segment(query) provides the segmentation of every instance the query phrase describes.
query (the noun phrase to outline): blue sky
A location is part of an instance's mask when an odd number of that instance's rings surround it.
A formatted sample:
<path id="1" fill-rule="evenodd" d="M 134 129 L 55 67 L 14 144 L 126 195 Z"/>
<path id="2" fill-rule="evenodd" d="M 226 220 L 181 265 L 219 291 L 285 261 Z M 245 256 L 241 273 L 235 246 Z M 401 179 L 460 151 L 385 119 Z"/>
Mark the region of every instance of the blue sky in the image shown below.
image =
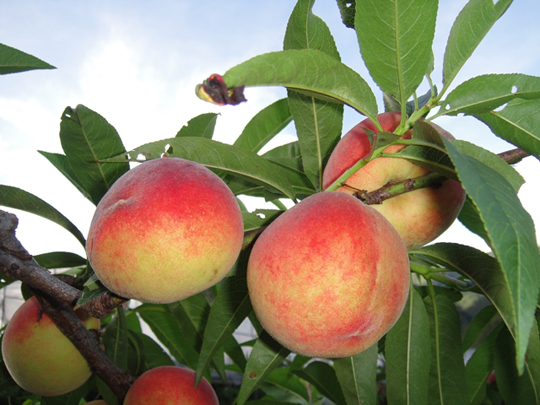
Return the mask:
<path id="1" fill-rule="evenodd" d="M 94 209 L 36 150 L 62 152 L 58 136 L 60 116 L 65 107 L 83 104 L 104 116 L 118 131 L 128 149 L 150 141 L 171 137 L 192 117 L 205 112 L 220 112 L 215 135 L 219 141 L 232 142 L 252 116 L 262 108 L 286 94 L 282 88 L 247 88 L 248 102 L 236 107 L 219 108 L 201 101 L 194 96 L 194 86 L 212 73 L 223 73 L 229 68 L 255 55 L 280 49 L 288 17 L 295 4 L 294 0 L 252 1 L 152 1 L 84 2 L 21 0 L 0 2 L 0 42 L 37 56 L 57 67 L 55 71 L 37 71 L 0 77 L 0 183 L 16 186 L 31 192 L 58 208 L 86 234 Z M 455 80 L 455 85 L 478 74 L 519 72 L 540 76 L 540 3 L 536 0 L 515 1 L 486 38 Z M 18 213 L 21 221 L 18 236 L 32 254 L 65 249 L 84 255 L 80 245 L 62 228 L 35 216 Z M 372 83 L 360 57 L 355 33 L 342 25 L 335 0 L 318 0 L 313 11 L 326 21 L 335 37 L 343 61 Z M 498 153 L 511 147 L 491 134 L 489 129 L 474 118 L 441 118 L 436 121 L 460 139 L 465 139 Z M 441 0 L 434 47 L 436 68 L 433 78 L 440 86 L 440 71 L 446 40 L 453 21 L 467 1 L 461 0 Z M 531 157 L 516 167 L 529 182 L 520 191 L 520 199 L 538 224 L 540 211 L 537 207 L 539 162 Z M 483 248 L 482 244 L 457 223 L 441 240 L 468 243 Z M 347 108 L 343 130 L 348 130 L 362 118 Z M 293 139 L 294 129 L 289 125 L 280 139 L 287 142 Z"/>

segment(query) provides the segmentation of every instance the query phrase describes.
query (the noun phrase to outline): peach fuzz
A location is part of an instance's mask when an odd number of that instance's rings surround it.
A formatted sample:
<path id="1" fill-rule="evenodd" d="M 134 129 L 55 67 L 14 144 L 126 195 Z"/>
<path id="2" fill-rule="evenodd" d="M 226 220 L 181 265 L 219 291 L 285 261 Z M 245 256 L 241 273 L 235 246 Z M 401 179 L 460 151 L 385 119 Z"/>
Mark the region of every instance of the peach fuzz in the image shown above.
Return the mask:
<path id="1" fill-rule="evenodd" d="M 255 243 L 248 262 L 247 279 L 250 298 L 256 314 L 266 331 L 284 346 L 296 353 L 307 356 L 332 358 L 352 356 L 372 346 L 393 326 L 401 314 L 408 297 L 410 278 L 409 263 L 407 251 L 397 232 L 383 216 L 354 197 L 342 192 L 323 192 L 308 197 L 285 212 L 266 228 Z"/>
<path id="2" fill-rule="evenodd" d="M 148 161 L 130 170 L 116 181 L 98 204 L 90 228 L 87 244 L 88 259 L 96 274 L 106 287 L 120 296 L 155 303 L 168 303 L 177 301 L 207 289 L 223 279 L 238 257 L 243 239 L 243 222 L 241 212 L 235 197 L 225 183 L 215 174 L 201 164 L 178 158 L 167 157 Z"/>
<path id="3" fill-rule="evenodd" d="M 443 233 L 457 218 L 467 195 L 459 182 L 448 179 L 438 188 L 423 188 L 388 199 L 381 204 L 372 206 L 386 217 L 399 233 L 408 249 L 412 250 L 431 242 Z M 353 195 L 357 190 L 375 191 L 389 182 L 398 182 L 426 175 L 429 171 L 405 159 L 380 157 L 369 162 L 345 181 L 347 186 L 336 189 Z M 323 185 L 325 189 L 331 185 L 342 174 L 355 163 L 369 155 L 371 146 L 367 135 L 363 129 L 368 128 L 377 133 L 376 128 L 370 120 L 366 119 L 349 131 L 340 141 L 331 155 L 323 175 Z M 395 112 L 378 114 L 378 119 L 385 131 L 392 132 L 400 123 L 400 114 Z M 392 145 L 384 150 L 388 153 L 396 153 L 407 146 L 401 145 Z M 450 133 L 432 123 L 445 138 L 454 139 Z M 412 133 L 408 131 L 402 138 L 409 139 Z"/>
<path id="4" fill-rule="evenodd" d="M 61 395 L 76 389 L 86 382 L 91 375 L 90 369 L 86 361 L 72 343 L 57 327 L 47 314 L 43 313 L 40 305 L 35 297 L 31 297 L 16 310 L 5 331 L 2 342 L 2 353 L 5 364 L 11 376 L 20 387 L 34 394 L 45 396 L 54 396 Z M 87 329 L 98 329 L 100 324 L 99 319 L 88 317 L 83 313 L 77 310 L 77 314 Z"/>
<path id="5" fill-rule="evenodd" d="M 218 405 L 218 399 L 216 394 L 209 382 L 203 377 L 195 388 L 195 381 L 196 373 L 192 370 L 174 366 L 162 366 L 147 371 L 138 377 L 127 393 L 123 403 L 125 405 L 153 405 L 157 404 L 164 405 Z"/>

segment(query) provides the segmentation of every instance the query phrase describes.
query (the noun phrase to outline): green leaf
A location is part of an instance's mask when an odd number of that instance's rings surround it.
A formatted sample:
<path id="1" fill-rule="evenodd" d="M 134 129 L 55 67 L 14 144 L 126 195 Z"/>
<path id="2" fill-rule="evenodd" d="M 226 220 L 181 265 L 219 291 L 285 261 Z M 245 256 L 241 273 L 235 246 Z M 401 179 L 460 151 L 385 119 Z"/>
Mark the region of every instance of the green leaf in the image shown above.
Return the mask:
<path id="1" fill-rule="evenodd" d="M 457 272 L 475 283 L 480 290 L 493 304 L 509 329 L 516 335 L 519 331 L 519 319 L 518 315 L 519 309 L 518 303 L 514 302 L 510 285 L 497 259 L 485 253 L 471 247 L 452 243 L 438 243 L 438 244 L 427 246 L 413 253 L 426 257 L 435 262 L 440 264 L 445 268 L 451 271 Z"/>
<path id="2" fill-rule="evenodd" d="M 431 344 L 431 364 L 429 374 L 428 397 L 428 404 L 462 405 L 468 403 L 468 394 L 466 388 L 465 369 L 461 347 L 461 329 L 459 315 L 454 304 L 445 295 L 437 295 L 434 306 L 431 296 L 425 300 L 426 308 L 430 324 Z"/>
<path id="3" fill-rule="evenodd" d="M 178 157 L 197 162 L 209 168 L 229 173 L 255 183 L 270 187 L 294 200 L 294 192 L 286 178 L 285 174 L 280 168 L 253 152 L 237 147 L 216 141 L 198 137 L 182 137 L 161 140 L 140 146 L 129 152 L 129 159 L 136 162 L 141 155 L 146 159 L 160 158 L 165 152 L 168 157 Z M 125 153 L 107 161 L 118 161 L 125 160 Z"/>
<path id="4" fill-rule="evenodd" d="M 432 48 L 438 4 L 437 0 L 416 0 L 370 1 L 357 1 L 355 25 L 362 57 L 372 77 L 382 90 L 396 99 L 404 107 L 408 99 L 414 92 L 420 84 L 430 65 L 432 58 Z"/>
<path id="5" fill-rule="evenodd" d="M 242 251 L 238 260 L 236 276 L 227 277 L 221 286 L 210 311 L 204 334 L 203 344 L 201 350 L 198 365 L 193 368 L 197 370 L 197 382 L 207 367 L 217 350 L 224 345 L 252 310 L 247 288 L 246 274 L 247 262 L 249 255 L 248 250 Z"/>
<path id="6" fill-rule="evenodd" d="M 506 405 L 540 404 L 540 342 L 537 322 L 534 322 L 530 336 L 530 343 L 524 361 L 524 368 L 523 373 L 519 373 L 515 366 L 515 345 L 511 333 L 505 328 L 499 335 L 496 342 L 495 359 L 495 372 L 497 380 L 497 385 Z"/>
<path id="7" fill-rule="evenodd" d="M 77 177 L 70 164 L 66 156 L 62 154 L 52 153 L 41 151 L 37 151 L 42 155 L 60 171 L 77 189 L 84 197 L 91 201 L 92 199 L 91 195 L 87 191 L 83 185 Z"/>
<path id="8" fill-rule="evenodd" d="M 86 265 L 86 259 L 82 257 L 77 254 L 69 252 L 51 252 L 34 256 L 34 260 L 42 267 L 49 269 L 55 269 L 68 268 Z"/>
<path id="9" fill-rule="evenodd" d="M 469 397 L 472 404 L 481 404 L 486 395 L 486 381 L 494 368 L 495 358 L 495 342 L 498 335 L 504 324 L 500 323 L 475 349 L 473 354 L 466 364 L 466 371 Z"/>
<path id="10" fill-rule="evenodd" d="M 519 172 L 497 155 L 486 149 L 466 141 L 460 140 L 455 140 L 453 143 L 456 148 L 462 153 L 471 157 L 485 164 L 505 178 L 515 191 L 517 193 L 525 181 Z"/>
<path id="11" fill-rule="evenodd" d="M 334 369 L 347 405 L 363 404 L 368 405 L 373 405 L 377 404 L 377 399 L 376 395 L 377 391 L 376 376 L 377 369 L 378 349 L 377 344 L 375 344 L 364 351 L 353 356 L 334 360 Z M 335 395 L 339 396 L 339 392 L 336 391 Z"/>
<path id="12" fill-rule="evenodd" d="M 188 121 L 187 125 L 182 127 L 176 135 L 176 137 L 201 137 L 209 139 L 212 139 L 218 115 L 219 114 L 213 113 L 204 113 Z"/>
<path id="13" fill-rule="evenodd" d="M 107 356 L 121 369 L 125 371 L 127 370 L 128 360 L 128 347 L 129 343 L 128 338 L 128 332 L 125 313 L 123 307 L 121 306 L 116 308 L 116 314 L 112 321 L 108 324 L 104 334 L 103 335 L 103 342 Z"/>
<path id="14" fill-rule="evenodd" d="M 263 381 L 261 389 L 268 393 L 266 387 L 269 385 L 276 387 L 295 397 L 295 399 L 302 403 L 309 403 L 310 398 L 305 385 L 289 368 L 274 368 Z"/>
<path id="15" fill-rule="evenodd" d="M 137 376 L 141 374 L 146 370 L 145 366 L 146 362 L 146 356 L 143 343 L 138 333 L 129 329 L 127 330 L 128 342 L 127 367 L 127 371 L 130 375 Z"/>
<path id="16" fill-rule="evenodd" d="M 488 125 L 493 133 L 501 138 L 540 158 L 540 100 L 522 100 L 518 99 L 511 101 L 502 111 L 494 111 L 486 113 L 478 113 L 473 116 Z"/>
<path id="17" fill-rule="evenodd" d="M 240 135 L 236 140 L 233 145 L 256 153 L 260 151 L 264 146 L 287 126 L 292 121 L 292 116 L 289 107 L 288 99 L 284 98 L 277 101 L 258 112 L 247 124 Z"/>
<path id="18" fill-rule="evenodd" d="M 145 356 L 145 368 L 146 370 L 162 366 L 172 366 L 175 364 L 166 352 L 163 349 L 155 340 L 148 336 L 141 333 L 133 332 L 136 333 L 143 344 Z"/>
<path id="19" fill-rule="evenodd" d="M 462 154 L 448 141 L 443 139 L 449 154 L 458 172 L 462 185 L 477 208 L 483 221 L 495 255 L 501 265 L 505 279 L 505 283 L 510 291 L 513 310 L 515 317 L 515 325 L 508 325 L 516 340 L 516 358 L 518 369 L 522 373 L 524 365 L 523 360 L 532 324 L 540 286 L 540 256 L 536 238 L 534 224 L 530 216 L 521 204 L 511 185 L 500 175 L 488 166 L 475 159 Z"/>
<path id="20" fill-rule="evenodd" d="M 319 192 L 322 188 L 322 173 L 330 154 L 339 140 L 341 135 L 343 116 L 343 105 L 317 99 L 316 97 L 302 94 L 289 89 L 288 94 L 289 103 L 299 140 L 305 173 Z M 322 51 L 340 62 L 340 57 L 335 42 L 329 29 L 324 21 L 311 12 L 315 0 L 299 0 L 296 5 L 289 19 L 284 40 L 284 50 L 299 49 L 312 49 Z"/>
<path id="21" fill-rule="evenodd" d="M 229 88 L 241 86 L 251 87 L 256 86 L 282 86 L 307 93 L 316 97 L 348 105 L 376 122 L 377 106 L 375 97 L 369 86 L 360 75 L 345 65 L 323 52 L 310 49 L 290 50 L 275 52 L 259 55 L 232 68 L 226 72 L 223 78 Z"/>
<path id="22" fill-rule="evenodd" d="M 53 207 L 41 199 L 23 190 L 12 186 L 0 185 L 0 205 L 12 208 L 17 209 L 37 215 L 47 219 L 61 226 L 70 232 L 84 247 L 86 242 L 83 235 L 73 223 Z"/>
<path id="23" fill-rule="evenodd" d="M 94 374 L 95 382 L 99 393 L 105 401 L 106 401 L 107 405 L 120 405 L 118 399 L 114 393 L 108 385 L 96 374 Z"/>
<path id="24" fill-rule="evenodd" d="M 307 365 L 304 369 L 298 370 L 293 370 L 293 372 L 301 378 L 313 385 L 319 392 L 331 401 L 338 405 L 346 403 L 346 401 L 337 377 L 336 372 L 332 366 L 325 362 L 319 361 L 313 361 Z M 371 347 L 368 351 L 372 350 Z"/>
<path id="25" fill-rule="evenodd" d="M 387 333 L 385 345 L 387 392 L 388 401 L 392 404 L 427 404 L 428 380 L 430 365 L 430 356 L 429 323 L 427 313 L 421 297 L 415 289 L 411 288 L 409 299 L 401 316 L 394 327 Z"/>
<path id="26" fill-rule="evenodd" d="M 193 369 L 197 368 L 198 357 L 198 353 L 184 340 L 179 326 L 175 319 L 165 305 L 149 304 L 143 304 L 135 309 L 145 323 L 147 324 L 158 339 L 168 350 L 175 359 L 181 364 Z"/>
<path id="27" fill-rule="evenodd" d="M 463 339 L 463 350 L 464 354 L 468 350 L 480 339 L 484 336 L 486 332 L 493 328 L 501 322 L 501 319 L 494 305 L 489 305 L 481 309 L 476 316 L 472 320 L 467 328 L 466 333 Z"/>
<path id="28" fill-rule="evenodd" d="M 251 213 L 247 212 L 243 212 L 242 214 L 244 222 L 244 232 L 246 232 L 260 228 L 268 225 L 280 215 L 284 212 L 280 210 L 258 209 Z"/>
<path id="29" fill-rule="evenodd" d="M 95 112 L 82 105 L 78 105 L 75 109 L 68 107 L 63 111 L 60 127 L 60 138 L 64 152 L 76 176 L 85 190 L 91 197 L 91 201 L 96 204 L 117 179 L 130 169 L 128 162 L 116 163 L 104 163 L 100 161 L 126 152 L 117 131 L 105 119 Z"/>
<path id="30" fill-rule="evenodd" d="M 354 29 L 355 13 L 355 6 L 356 0 L 337 0 L 341 15 L 343 24 L 347 27 Z"/>
<path id="31" fill-rule="evenodd" d="M 462 208 L 458 217 L 459 221 L 470 231 L 476 234 L 482 238 L 486 243 L 489 246 L 491 242 L 487 233 L 485 229 L 484 224 L 476 207 L 469 197 L 467 197 Z"/>
<path id="32" fill-rule="evenodd" d="M 15 73 L 39 69 L 56 69 L 55 67 L 33 56 L 4 44 L 0 44 L 0 75 Z"/>
<path id="33" fill-rule="evenodd" d="M 177 302 L 173 304 L 169 304 L 170 311 L 177 321 L 181 329 L 185 340 L 200 353 L 205 328 L 210 310 L 210 306 L 202 293 L 200 293 Z M 212 364 L 223 380 L 226 381 L 224 366 L 221 362 L 216 359 L 223 360 L 223 353 L 218 352 L 214 358 Z M 231 336 L 233 340 L 235 339 Z"/>
<path id="34" fill-rule="evenodd" d="M 505 12 L 512 2 L 512 0 L 499 0 L 495 2 L 492 0 L 470 0 L 460 13 L 454 22 L 449 37 L 445 53 L 443 65 L 443 81 L 445 89 L 450 85 L 459 71 L 494 24 Z"/>
<path id="35" fill-rule="evenodd" d="M 489 112 L 515 99 L 536 99 L 540 98 L 540 77 L 531 76 L 522 74 L 488 74 L 472 78 L 456 87 L 453 91 L 449 93 L 441 108 L 441 112 L 444 111 L 445 115 L 456 115 L 460 113 L 472 114 Z"/>
<path id="36" fill-rule="evenodd" d="M 237 401 L 239 405 L 244 404 L 250 396 L 265 379 L 270 373 L 274 369 L 281 364 L 290 353 L 290 350 L 286 349 L 272 338 L 267 332 L 263 332 L 256 341 L 247 363 L 241 387 L 238 396 Z"/>

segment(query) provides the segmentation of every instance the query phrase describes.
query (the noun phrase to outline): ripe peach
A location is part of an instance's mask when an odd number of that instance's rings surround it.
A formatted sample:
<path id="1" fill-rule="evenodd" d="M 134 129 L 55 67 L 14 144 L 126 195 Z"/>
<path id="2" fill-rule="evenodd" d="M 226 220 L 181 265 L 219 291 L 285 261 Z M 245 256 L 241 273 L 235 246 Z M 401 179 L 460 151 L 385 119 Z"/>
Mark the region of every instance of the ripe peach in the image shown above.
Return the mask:
<path id="1" fill-rule="evenodd" d="M 130 388 L 124 400 L 124 405 L 152 405 L 156 404 L 165 405 L 218 405 L 218 399 L 215 392 L 209 382 L 203 377 L 195 389 L 195 378 L 196 374 L 193 370 L 172 366 L 162 366 L 147 371 L 140 376 Z"/>
<path id="2" fill-rule="evenodd" d="M 386 200 L 381 204 L 372 206 L 384 215 L 397 230 L 409 250 L 420 247 L 432 241 L 442 234 L 457 218 L 465 200 L 466 194 L 458 181 L 447 180 L 438 188 L 426 188 L 417 190 Z M 340 187 L 336 189 L 353 195 L 357 190 L 374 191 L 393 181 L 398 182 L 428 174 L 429 171 L 405 159 L 380 157 L 371 161 L 346 180 L 347 187 Z M 369 154 L 371 146 L 364 128 L 377 132 L 376 128 L 370 120 L 366 119 L 349 131 L 340 141 L 332 153 L 323 174 L 323 185 L 325 189 L 335 181 L 349 168 Z M 378 119 L 385 131 L 393 132 L 400 123 L 400 114 L 395 112 L 378 114 Z M 407 146 L 401 145 L 392 145 L 384 150 L 389 153 L 396 153 Z M 433 124 L 446 139 L 454 139 L 452 134 Z M 402 137 L 406 139 L 411 138 L 411 130 Z"/>
<path id="3" fill-rule="evenodd" d="M 74 390 L 86 382 L 91 375 L 90 369 L 86 361 L 75 347 L 69 340 L 57 327 L 47 314 L 42 311 L 39 303 L 36 298 L 32 297 L 22 304 L 14 314 L 5 331 L 2 342 L 2 354 L 8 371 L 17 384 L 27 391 L 42 396 L 57 396 Z M 98 319 L 86 316 L 83 312 L 76 311 L 78 316 L 88 329 L 98 329 L 100 324 Z"/>
<path id="4" fill-rule="evenodd" d="M 206 289 L 220 281 L 231 268 L 239 255 L 243 238 L 243 221 L 239 206 L 232 192 L 219 177 L 201 164 L 178 158 L 167 157 L 148 161 L 129 171 L 116 181 L 98 204 L 90 228 L 87 244 L 88 259 L 96 274 L 106 287 L 120 296 L 155 303 L 168 303 L 180 300 Z"/>
<path id="5" fill-rule="evenodd" d="M 257 317 L 270 335 L 293 352 L 312 357 L 345 357 L 357 354 L 377 342 L 394 324 L 402 312 L 408 296 L 410 272 L 407 250 L 396 231 L 383 216 L 351 195 L 339 192 L 323 192 L 308 197 L 284 213 L 268 226 L 255 242 L 248 262 L 247 279 L 250 298 Z"/>

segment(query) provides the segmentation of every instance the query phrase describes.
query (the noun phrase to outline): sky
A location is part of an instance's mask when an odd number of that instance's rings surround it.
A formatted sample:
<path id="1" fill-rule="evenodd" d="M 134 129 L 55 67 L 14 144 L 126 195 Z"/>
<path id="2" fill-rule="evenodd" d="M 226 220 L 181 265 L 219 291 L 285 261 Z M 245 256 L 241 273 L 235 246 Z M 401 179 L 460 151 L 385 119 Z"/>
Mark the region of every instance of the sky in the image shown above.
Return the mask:
<path id="1" fill-rule="evenodd" d="M 294 0 L 250 1 L 246 0 L 208 1 L 169 0 L 141 1 L 72 1 L 4 0 L 0 2 L 0 42 L 34 55 L 55 66 L 57 70 L 47 70 L 0 76 L 0 184 L 15 186 L 35 194 L 62 212 L 86 235 L 95 207 L 78 192 L 37 150 L 62 153 L 59 137 L 60 116 L 66 107 L 82 104 L 102 115 L 117 129 L 127 150 L 149 142 L 171 137 L 191 118 L 206 112 L 220 113 L 217 123 L 215 139 L 231 144 L 246 124 L 258 111 L 287 93 L 281 88 L 247 88 L 245 94 L 249 102 L 237 106 L 218 107 L 199 100 L 194 94 L 195 85 L 213 73 L 222 73 L 237 64 L 261 53 L 280 50 L 288 18 L 295 4 Z M 516 1 L 494 27 L 456 78 L 454 86 L 472 77 L 487 73 L 522 73 L 540 76 L 540 3 L 536 0 Z M 84 256 L 84 249 L 67 231 L 57 225 L 33 215 L 7 208 L 19 216 L 18 238 L 32 255 L 53 251 L 71 251 Z M 317 0 L 313 11 L 330 26 L 344 63 L 359 72 L 379 95 L 361 59 L 355 32 L 342 25 L 335 0 Z M 434 121 L 461 139 L 468 140 L 496 153 L 513 147 L 492 134 L 486 126 L 470 117 L 443 117 Z M 453 21 L 467 1 L 461 0 L 440 0 L 434 48 L 436 68 L 432 77 L 441 89 L 441 69 L 445 44 Z M 516 166 L 527 182 L 520 191 L 520 200 L 536 222 L 540 224 L 540 205 L 538 201 L 540 162 L 531 157 Z M 466 230 L 457 222 L 438 240 L 469 244 L 483 250 L 487 249 L 480 239 Z M 347 131 L 364 117 L 346 107 L 343 129 Z M 275 142 L 294 141 L 294 127 L 290 124 Z M 249 200 L 250 208 L 265 206 L 262 202 Z M 380 112 L 384 108 L 378 95 Z M 418 93 L 428 91 L 423 86 Z"/>

